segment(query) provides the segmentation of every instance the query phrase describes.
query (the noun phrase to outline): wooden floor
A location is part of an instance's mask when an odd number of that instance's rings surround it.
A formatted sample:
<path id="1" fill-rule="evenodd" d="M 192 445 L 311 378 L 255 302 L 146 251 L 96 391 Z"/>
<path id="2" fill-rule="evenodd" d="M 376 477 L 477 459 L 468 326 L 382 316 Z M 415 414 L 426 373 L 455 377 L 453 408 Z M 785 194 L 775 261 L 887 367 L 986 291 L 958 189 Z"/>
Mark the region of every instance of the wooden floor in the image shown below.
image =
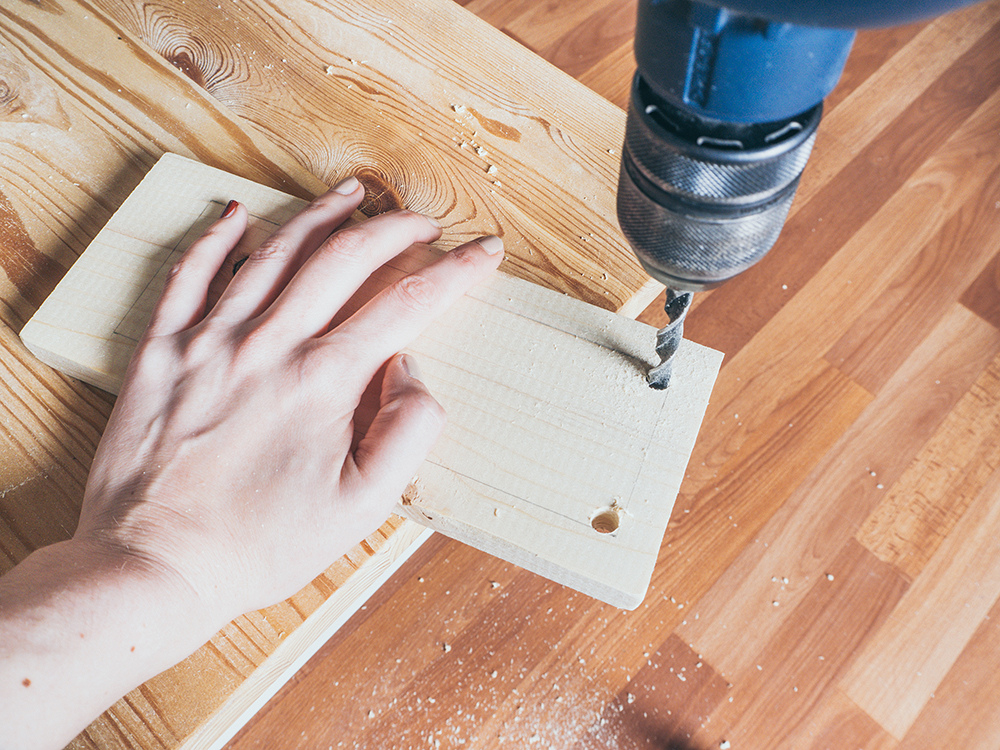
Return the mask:
<path id="1" fill-rule="evenodd" d="M 686 326 L 689 338 L 725 352 L 726 359 L 668 529 L 646 601 L 634 612 L 619 611 L 443 537 L 432 537 L 230 742 L 229 750 L 479 748 L 719 750 L 995 750 L 1000 747 L 1000 0 L 921 24 L 861 33 L 839 88 L 830 96 L 817 144 L 782 238 L 763 263 L 718 290 L 698 296 Z M 172 149 L 305 196 L 315 185 L 297 177 L 305 168 L 326 182 L 347 164 L 367 159 L 432 176 L 420 196 L 466 230 L 502 226 L 513 249 L 507 263 L 528 276 L 531 229 L 541 238 L 573 207 L 542 195 L 546 222 L 535 221 L 523 183 L 517 216 L 486 215 L 491 189 L 427 158 L 428 117 L 377 153 L 343 138 L 322 84 L 334 81 L 313 39 L 334 33 L 320 22 L 330 3 L 254 0 L 179 3 L 150 0 L 50 0 L 0 6 L 0 247 L 0 393 L 0 521 L 13 503 L 50 499 L 59 522 L 0 535 L 0 565 L 9 566 L 34 546 L 64 537 L 73 528 L 89 462 L 112 399 L 45 370 L 19 348 L 15 333 L 160 153 Z M 633 1 L 468 0 L 465 7 L 623 107 L 632 70 Z M 559 146 L 578 156 L 590 145 L 573 141 L 580 113 L 566 112 Z M 487 89 L 506 93 L 533 81 L 497 68 Z M 517 113 L 539 130 L 535 102 Z M 103 39 L 98 63 L 81 38 Z M 640 317 L 659 326 L 664 317 L 654 304 Z M 444 50 L 433 51 L 450 76 L 456 63 Z M 570 291 L 600 295 L 582 280 Z M 599 131 L 609 107 L 587 127 Z M 612 180 L 611 157 L 599 167 Z"/>
<path id="2" fill-rule="evenodd" d="M 1000 180 L 1000 6 L 992 2 L 922 25 L 861 33 L 838 90 L 831 96 L 818 142 L 783 237 L 767 260 L 723 288 L 700 296 L 687 324 L 689 338 L 726 352 L 726 360 L 644 605 L 632 613 L 614 610 L 451 541 L 436 537 L 331 641 L 229 746 L 234 750 L 257 748 L 604 748 L 869 750 L 1000 747 Z M 623 107 L 630 77 L 634 2 L 529 3 L 516 0 L 469 0 L 466 7 Z M 664 317 L 655 304 L 641 317 L 659 326 Z"/>

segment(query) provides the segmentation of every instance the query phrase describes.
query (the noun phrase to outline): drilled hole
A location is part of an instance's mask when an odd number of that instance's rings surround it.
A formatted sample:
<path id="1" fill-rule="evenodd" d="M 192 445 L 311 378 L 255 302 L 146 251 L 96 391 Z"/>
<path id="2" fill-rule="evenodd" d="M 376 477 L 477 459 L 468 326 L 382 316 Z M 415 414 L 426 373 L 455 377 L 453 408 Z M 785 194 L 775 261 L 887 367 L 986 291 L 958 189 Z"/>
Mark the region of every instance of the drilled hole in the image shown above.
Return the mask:
<path id="1" fill-rule="evenodd" d="M 614 508 L 604 508 L 599 510 L 592 516 L 591 521 L 592 527 L 599 533 L 606 534 L 614 532 L 619 528 L 620 522 L 619 512 Z"/>

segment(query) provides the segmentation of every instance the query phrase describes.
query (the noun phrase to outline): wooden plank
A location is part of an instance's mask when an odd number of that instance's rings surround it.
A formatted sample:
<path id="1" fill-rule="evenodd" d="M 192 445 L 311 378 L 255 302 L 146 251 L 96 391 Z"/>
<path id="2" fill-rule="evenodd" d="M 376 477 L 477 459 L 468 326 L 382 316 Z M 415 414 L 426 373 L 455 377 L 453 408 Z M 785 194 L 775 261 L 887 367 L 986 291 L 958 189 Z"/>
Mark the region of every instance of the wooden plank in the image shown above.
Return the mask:
<path id="1" fill-rule="evenodd" d="M 725 699 L 731 686 L 723 676 L 719 674 L 696 652 L 676 635 L 671 635 L 656 652 L 649 655 L 647 664 L 607 706 L 598 720 L 593 723 L 580 741 L 572 745 L 572 750 L 605 750 L 609 748 L 648 748 L 650 736 L 657 739 L 656 747 L 691 747 L 691 739 L 714 709 Z"/>
<path id="2" fill-rule="evenodd" d="M 996 255 L 980 275 L 969 287 L 963 295 L 961 301 L 965 306 L 996 327 L 1000 328 L 1000 255 Z M 994 208 L 998 207 L 995 202 Z"/>
<path id="3" fill-rule="evenodd" d="M 901 744 L 838 689 L 832 687 L 819 702 L 810 707 L 808 718 L 797 725 L 783 743 L 783 747 L 789 750 L 860 750 L 896 750 Z M 969 750 L 969 746 L 939 744 L 935 747 L 962 747 Z M 932 734 L 927 739 L 934 742 Z M 907 750 L 912 746 L 906 745 Z"/>
<path id="4" fill-rule="evenodd" d="M 400 205 L 437 217 L 447 229 L 444 245 L 453 245 L 486 234 L 503 235 L 507 249 L 506 271 L 634 318 L 662 288 L 643 272 L 616 224 L 615 195 L 625 121 L 624 112 L 456 4 L 442 0 L 414 3 L 375 0 L 359 5 L 341 1 L 318 5 L 310 0 L 254 0 L 226 3 L 192 0 L 153 12 L 146 0 L 97 0 L 92 4 L 115 23 L 121 36 L 184 71 L 191 81 L 330 184 L 346 173 L 357 174 L 381 207 Z M 34 22 L 69 36 L 65 23 L 41 11 L 29 13 Z"/>
<path id="5" fill-rule="evenodd" d="M 635 608 L 643 599 L 672 508 L 722 356 L 690 342 L 677 355 L 673 384 L 662 394 L 647 388 L 643 375 L 654 360 L 655 329 L 500 273 L 463 299 L 412 346 L 450 417 L 447 431 L 405 496 L 402 512 L 419 522 L 617 606 Z M 233 195 L 252 213 L 251 225 L 230 260 L 246 256 L 275 228 L 304 206 L 304 201 L 169 153 L 160 160 L 21 332 L 23 341 L 44 363 L 115 393 L 171 266 Z M 434 257 L 427 249 L 415 248 L 377 272 L 348 307 L 357 307 L 383 286 Z"/>
<path id="6" fill-rule="evenodd" d="M 982 189 L 982 200 L 971 210 L 964 210 L 953 215 L 899 273 L 883 293 L 855 322 L 824 357 L 872 393 L 878 393 L 892 375 L 920 342 L 927 331 L 932 330 L 944 311 L 958 300 L 977 276 L 990 259 L 982 251 L 984 247 L 996 247 L 1000 241 L 1000 222 L 996 221 L 996 203 L 1000 201 L 1000 166 L 989 175 Z"/>
<path id="7" fill-rule="evenodd" d="M 933 700 L 928 702 L 900 744 L 907 750 L 934 750 L 938 748 L 961 748 L 965 750 L 994 750 L 1000 735 L 1000 711 L 994 710 L 996 697 L 1000 692 L 1000 672 L 997 668 L 996 656 L 1000 651 L 1000 599 L 983 619 L 979 627 L 946 676 L 934 691 Z"/>
<path id="8" fill-rule="evenodd" d="M 977 4 L 963 12 L 943 16 L 925 27 L 842 99 L 835 99 L 825 111 L 820 139 L 798 192 L 797 200 L 801 206 L 856 157 L 893 129 L 895 120 L 914 104 L 917 94 L 934 108 L 945 103 L 956 77 L 969 74 L 976 61 L 963 62 L 963 57 L 978 43 L 988 49 L 994 42 L 997 30 L 993 27 L 1000 12 L 1000 4 L 994 1 Z M 876 54 L 883 54 L 884 41 L 878 36 Z M 840 95 L 840 90 L 851 83 L 850 78 L 839 85 L 835 97 Z M 859 62 L 853 53 L 849 59 L 848 68 Z M 880 35 L 887 32 L 863 31 L 862 35 Z M 927 107 L 922 106 L 926 118 Z"/>
<path id="9" fill-rule="evenodd" d="M 564 71 L 574 76 L 580 76 L 603 60 L 602 48 L 606 46 L 630 45 L 634 36 L 636 13 L 638 3 L 634 0 L 623 2 L 617 0 L 584 18 L 567 32 L 564 25 L 558 36 L 541 48 L 541 54 Z"/>
<path id="10" fill-rule="evenodd" d="M 580 76 L 579 80 L 600 93 L 612 103 L 624 109 L 628 106 L 628 100 L 630 95 L 632 78 L 636 70 L 636 65 L 633 52 L 633 44 L 631 41 L 620 46 L 608 54 L 587 71 Z M 658 307 L 662 310 L 663 302 Z"/>
<path id="11" fill-rule="evenodd" d="M 713 723 L 705 726 L 695 738 L 696 746 L 715 747 L 727 738 L 735 748 L 753 741 L 769 747 L 789 747 L 791 739 L 853 660 L 855 654 L 892 615 L 894 608 L 907 589 L 907 579 L 890 565 L 880 562 L 861 545 L 850 541 L 826 567 L 833 580 L 823 574 L 803 583 L 794 571 L 795 588 L 804 588 L 803 594 L 790 602 L 782 591 L 781 579 L 772 586 L 772 597 L 780 606 L 768 602 L 762 610 L 782 623 L 775 631 L 768 627 L 767 641 L 759 653 L 749 649 L 751 658 L 734 671 L 720 670 L 733 685 L 732 702 L 724 702 L 712 715 Z M 712 655 L 696 644 L 706 663 L 720 669 Z M 733 623 L 741 622 L 741 613 L 733 613 Z"/>
<path id="12" fill-rule="evenodd" d="M 113 26 L 92 11 L 71 2 L 60 5 L 60 14 L 50 14 L 28 4 L 14 13 L 0 5 L 0 79 L 5 85 L 0 133 L 0 234 L 4 251 L 0 255 L 0 320 L 19 331 L 69 267 L 165 149 L 180 153 L 305 198 L 325 190 L 325 184 L 261 134 L 242 129 L 236 117 L 209 97 L 199 96 L 176 70 L 120 40 Z"/>

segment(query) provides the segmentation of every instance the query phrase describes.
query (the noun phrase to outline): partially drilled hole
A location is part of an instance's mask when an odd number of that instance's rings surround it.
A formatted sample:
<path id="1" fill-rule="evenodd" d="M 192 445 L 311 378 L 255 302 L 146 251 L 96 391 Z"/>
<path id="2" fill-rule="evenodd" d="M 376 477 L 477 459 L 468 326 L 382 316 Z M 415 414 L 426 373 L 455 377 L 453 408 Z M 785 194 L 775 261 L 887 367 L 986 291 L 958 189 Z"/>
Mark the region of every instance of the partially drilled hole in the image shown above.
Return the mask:
<path id="1" fill-rule="evenodd" d="M 599 533 L 606 534 L 614 532 L 619 528 L 620 522 L 620 516 L 617 509 L 612 507 L 599 509 L 591 518 L 592 527 Z"/>

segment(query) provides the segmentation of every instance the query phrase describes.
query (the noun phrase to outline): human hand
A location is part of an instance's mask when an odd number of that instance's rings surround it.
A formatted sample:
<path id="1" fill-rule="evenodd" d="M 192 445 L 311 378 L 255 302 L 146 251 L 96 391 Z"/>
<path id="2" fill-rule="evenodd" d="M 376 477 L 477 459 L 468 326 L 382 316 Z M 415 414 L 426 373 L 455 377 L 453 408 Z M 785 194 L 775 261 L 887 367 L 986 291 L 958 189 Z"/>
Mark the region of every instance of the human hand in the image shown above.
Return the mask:
<path id="1" fill-rule="evenodd" d="M 210 310 L 208 286 L 246 228 L 247 210 L 235 204 L 186 253 L 171 273 L 144 337 L 140 341 L 91 468 L 78 529 L 72 539 L 36 550 L 0 580 L 0 750 L 61 747 L 124 693 L 187 656 L 233 617 L 291 596 L 385 519 L 443 427 L 444 414 L 421 382 L 410 357 L 397 354 L 441 312 L 500 263 L 502 243 L 493 236 L 460 247 L 383 290 L 353 314 L 344 305 L 374 270 L 414 243 L 437 240 L 441 228 L 432 220 L 410 212 L 393 212 L 350 227 L 342 227 L 364 195 L 357 180 L 349 179 L 312 203 L 249 257 Z"/>
<path id="2" fill-rule="evenodd" d="M 247 259 L 212 309 L 206 311 L 208 285 L 246 228 L 247 210 L 238 204 L 192 245 L 170 275 L 144 338 L 140 341 L 92 467 L 77 536 L 191 595 L 206 617 L 220 626 L 242 612 L 266 606 L 293 594 L 385 520 L 443 428 L 444 415 L 419 378 L 412 356 L 396 356 L 441 312 L 499 265 L 502 243 L 494 237 L 467 244 L 386 289 L 346 321 L 329 330 L 333 318 L 371 272 L 413 243 L 436 241 L 441 230 L 435 221 L 411 212 L 391 212 L 342 229 L 364 194 L 353 178 L 312 203 Z M 374 415 L 359 412 L 366 390 L 378 406 Z"/>

